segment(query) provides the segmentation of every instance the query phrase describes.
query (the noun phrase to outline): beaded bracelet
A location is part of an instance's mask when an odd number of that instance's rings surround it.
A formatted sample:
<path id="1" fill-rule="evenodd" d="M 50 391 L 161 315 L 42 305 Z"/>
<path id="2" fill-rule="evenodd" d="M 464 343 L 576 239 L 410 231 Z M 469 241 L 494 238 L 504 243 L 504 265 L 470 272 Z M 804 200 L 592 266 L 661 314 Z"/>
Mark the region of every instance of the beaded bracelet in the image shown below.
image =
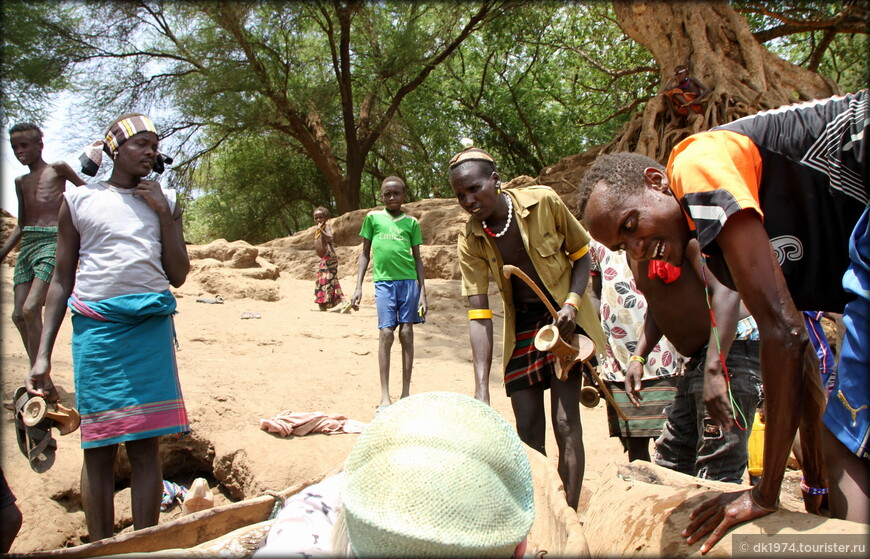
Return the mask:
<path id="1" fill-rule="evenodd" d="M 633 355 L 629 357 L 629 362 L 633 362 L 635 361 L 639 362 L 643 365 L 647 364 L 646 363 L 646 359 L 644 357 L 637 355 Z"/>
<path id="2" fill-rule="evenodd" d="M 813 496 L 824 495 L 829 493 L 829 488 L 821 488 L 811 487 L 806 484 L 804 476 L 801 480 L 801 490 L 805 493 Z"/>
<path id="3" fill-rule="evenodd" d="M 493 315 L 491 309 L 469 309 L 468 314 L 469 320 L 478 320 L 491 319 Z"/>

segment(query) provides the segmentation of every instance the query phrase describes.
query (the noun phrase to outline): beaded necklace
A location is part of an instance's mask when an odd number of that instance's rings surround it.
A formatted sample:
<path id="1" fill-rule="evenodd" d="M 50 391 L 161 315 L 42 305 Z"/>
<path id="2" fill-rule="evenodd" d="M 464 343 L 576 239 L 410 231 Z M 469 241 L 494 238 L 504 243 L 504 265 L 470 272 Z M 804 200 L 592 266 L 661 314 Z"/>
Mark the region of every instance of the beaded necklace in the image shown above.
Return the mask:
<path id="1" fill-rule="evenodd" d="M 482 221 L 482 225 L 485 232 L 489 235 L 494 238 L 500 238 L 507 232 L 511 225 L 512 221 L 512 216 L 513 210 L 511 198 L 505 192 L 503 195 L 506 200 L 508 208 L 507 219 L 506 223 L 502 231 L 497 234 L 490 230 L 487 225 L 485 220 Z"/>
<path id="2" fill-rule="evenodd" d="M 710 314 L 712 331 L 714 335 L 720 360 L 725 378 L 729 400 L 733 411 L 734 421 L 738 428 L 745 431 L 747 428 L 748 422 L 743 412 L 734 398 L 731 388 L 730 376 L 726 364 L 726 360 L 722 348 L 717 324 L 711 302 L 710 292 L 706 272 L 707 266 L 706 261 L 706 257 L 702 252 L 701 257 L 701 266 L 706 300 Z"/>

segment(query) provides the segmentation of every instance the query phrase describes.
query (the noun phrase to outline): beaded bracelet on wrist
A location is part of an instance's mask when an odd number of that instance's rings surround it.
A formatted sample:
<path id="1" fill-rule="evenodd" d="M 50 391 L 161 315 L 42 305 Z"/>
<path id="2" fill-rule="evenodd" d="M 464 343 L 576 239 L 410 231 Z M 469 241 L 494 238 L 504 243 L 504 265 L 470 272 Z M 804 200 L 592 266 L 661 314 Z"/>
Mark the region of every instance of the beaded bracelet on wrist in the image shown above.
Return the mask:
<path id="1" fill-rule="evenodd" d="M 824 495 L 829 493 L 829 488 L 823 488 L 811 487 L 806 484 L 805 480 L 802 476 L 801 483 L 801 490 L 805 493 L 813 496 Z"/>

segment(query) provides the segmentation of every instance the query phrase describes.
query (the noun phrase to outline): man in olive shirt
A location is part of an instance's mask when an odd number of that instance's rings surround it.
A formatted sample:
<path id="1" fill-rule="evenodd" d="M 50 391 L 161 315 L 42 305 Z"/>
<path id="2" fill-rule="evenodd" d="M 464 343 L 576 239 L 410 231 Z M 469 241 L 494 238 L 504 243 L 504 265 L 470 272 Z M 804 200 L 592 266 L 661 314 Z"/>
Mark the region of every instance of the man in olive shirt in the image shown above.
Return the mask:
<path id="1" fill-rule="evenodd" d="M 559 470 L 570 506 L 577 508 L 585 465 L 579 405 L 582 373 L 575 369 L 564 382 L 556 375 L 556 357 L 548 352 L 538 352 L 532 343 L 537 330 L 553 321 L 545 305 L 530 287 L 514 276 L 507 282 L 501 271 L 503 265 L 510 264 L 525 272 L 547 295 L 554 307 L 560 309 L 555 323 L 563 338 L 571 340 L 578 323 L 600 349 L 604 347 L 604 335 L 585 289 L 588 283 L 591 259 L 588 253 L 590 237 L 554 191 L 547 186 L 532 186 L 503 192 L 492 156 L 482 150 L 469 147 L 450 161 L 449 179 L 460 205 L 473 216 L 457 239 L 462 282 L 462 294 L 468 297 L 472 349 L 476 384 L 474 397 L 489 403 L 489 375 L 492 359 L 493 333 L 488 298 L 489 274 L 495 278 L 504 302 L 505 316 L 504 347 L 505 387 L 513 408 L 520 438 L 529 446 L 545 454 L 546 425 L 544 391 L 551 387 L 552 424 L 559 449 Z"/>

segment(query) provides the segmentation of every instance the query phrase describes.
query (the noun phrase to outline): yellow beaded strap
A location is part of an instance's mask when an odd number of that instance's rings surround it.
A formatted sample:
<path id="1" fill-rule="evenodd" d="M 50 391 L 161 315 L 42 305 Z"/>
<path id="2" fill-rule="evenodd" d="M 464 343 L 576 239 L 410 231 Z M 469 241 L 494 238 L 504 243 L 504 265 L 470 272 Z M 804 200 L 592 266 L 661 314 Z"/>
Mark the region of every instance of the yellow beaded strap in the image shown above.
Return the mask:
<path id="1" fill-rule="evenodd" d="M 644 357 L 637 355 L 633 355 L 629 357 L 629 362 L 639 361 L 642 365 L 646 364 L 646 361 Z"/>
<path id="2" fill-rule="evenodd" d="M 569 260 L 574 261 L 578 260 L 584 256 L 589 250 L 590 246 L 588 244 L 574 253 L 569 254 Z"/>
<path id="3" fill-rule="evenodd" d="M 491 319 L 493 315 L 491 309 L 469 309 L 468 314 L 469 320 L 482 320 Z"/>

